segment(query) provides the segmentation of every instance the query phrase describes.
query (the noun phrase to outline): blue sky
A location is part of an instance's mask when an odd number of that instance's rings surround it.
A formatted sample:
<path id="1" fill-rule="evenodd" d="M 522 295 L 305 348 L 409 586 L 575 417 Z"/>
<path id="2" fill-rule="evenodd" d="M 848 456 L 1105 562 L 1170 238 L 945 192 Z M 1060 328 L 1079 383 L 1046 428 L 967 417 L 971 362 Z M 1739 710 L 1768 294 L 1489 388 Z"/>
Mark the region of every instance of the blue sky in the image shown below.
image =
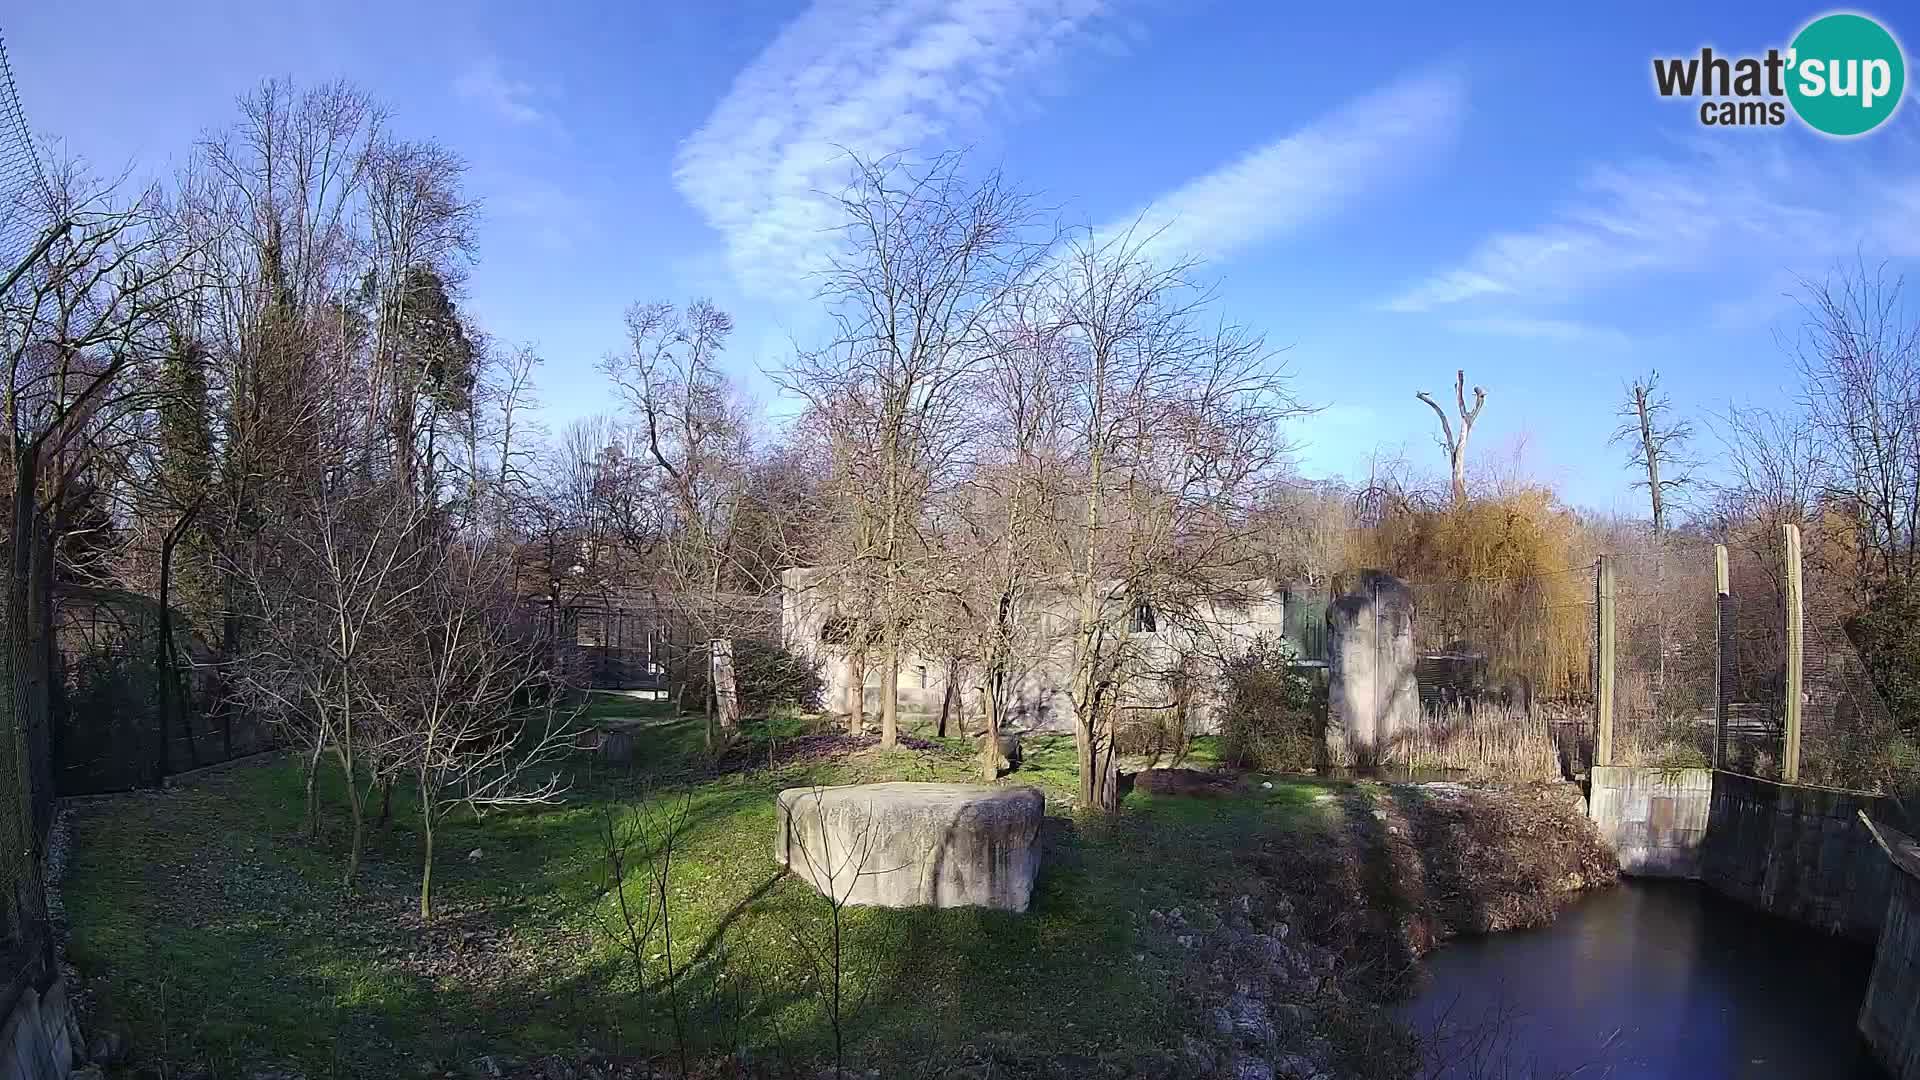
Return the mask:
<path id="1" fill-rule="evenodd" d="M 550 422 L 612 408 L 593 363 L 620 344 L 622 309 L 633 300 L 711 296 L 739 319 L 730 361 L 748 387 L 771 394 L 761 373 L 820 330 L 804 276 L 825 243 L 816 189 L 834 186 L 836 144 L 871 153 L 964 146 L 1083 225 L 1147 217 L 1167 247 L 1204 256 L 1224 313 L 1284 345 L 1301 394 L 1327 409 L 1298 430 L 1307 473 L 1351 475 L 1377 445 L 1435 463 L 1431 415 L 1412 393 L 1444 390 L 1458 366 L 1489 392 L 1476 448 L 1502 456 L 1524 442 L 1527 465 L 1583 506 L 1638 509 L 1619 450 L 1605 445 L 1622 380 L 1655 366 L 1681 409 L 1695 414 L 1791 393 L 1792 282 L 1855 259 L 1904 261 L 1920 253 L 1920 111 L 1909 106 L 1867 138 L 1827 141 L 1798 126 L 1714 131 L 1699 125 L 1693 105 L 1654 96 L 1651 57 L 1782 46 L 1821 6 L 1762 3 L 1551 5 L 1521 15 L 1484 4 L 1281 5 L 1112 0 L 832 0 L 701 4 L 249 3 L 41 3 L 0 17 L 30 121 L 103 170 L 170 171 L 202 130 L 230 122 L 233 98 L 267 76 L 352 79 L 391 104 L 400 131 L 437 138 L 466 156 L 486 215 L 467 303 L 497 337 L 540 345 Z M 1920 28 L 1886 5 L 1864 8 L 1911 44 Z"/>

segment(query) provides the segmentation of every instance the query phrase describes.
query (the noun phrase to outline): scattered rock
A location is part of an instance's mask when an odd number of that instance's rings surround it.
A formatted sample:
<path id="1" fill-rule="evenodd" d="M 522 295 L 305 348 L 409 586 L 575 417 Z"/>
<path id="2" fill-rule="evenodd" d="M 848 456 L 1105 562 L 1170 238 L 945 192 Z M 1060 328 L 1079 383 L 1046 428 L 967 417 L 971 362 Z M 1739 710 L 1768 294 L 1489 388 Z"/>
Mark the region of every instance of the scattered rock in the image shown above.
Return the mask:
<path id="1" fill-rule="evenodd" d="M 1229 1037 L 1234 1033 L 1235 1025 L 1232 1013 L 1224 1006 L 1217 1006 L 1210 1010 L 1210 1015 L 1213 1027 L 1216 1033 L 1224 1037 Z"/>
<path id="2" fill-rule="evenodd" d="M 1304 1055 L 1298 1054 L 1287 1054 L 1278 1059 L 1275 1064 L 1280 1075 L 1296 1080 L 1319 1080 L 1327 1075 L 1325 1070 L 1319 1063 Z"/>
<path id="3" fill-rule="evenodd" d="M 103 1065 L 117 1065 L 125 1062 L 129 1049 L 129 1041 L 125 1030 L 117 1026 L 109 1026 L 97 1032 L 87 1045 L 87 1055 L 90 1061 Z"/>
<path id="4" fill-rule="evenodd" d="M 476 863 L 482 860 L 484 854 L 481 848 L 474 848 L 467 855 L 467 860 L 471 863 Z"/>
<path id="5" fill-rule="evenodd" d="M 1275 1073 L 1273 1067 L 1265 1062 L 1255 1059 L 1242 1059 L 1235 1062 L 1233 1068 L 1233 1080 L 1275 1080 Z"/>

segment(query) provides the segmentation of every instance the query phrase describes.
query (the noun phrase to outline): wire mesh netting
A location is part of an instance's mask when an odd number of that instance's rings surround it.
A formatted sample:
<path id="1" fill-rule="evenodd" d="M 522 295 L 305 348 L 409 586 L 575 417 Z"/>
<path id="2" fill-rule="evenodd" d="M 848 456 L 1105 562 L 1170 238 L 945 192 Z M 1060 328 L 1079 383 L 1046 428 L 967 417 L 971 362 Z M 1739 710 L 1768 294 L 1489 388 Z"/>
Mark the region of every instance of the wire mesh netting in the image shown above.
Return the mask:
<path id="1" fill-rule="evenodd" d="M 46 180 L 6 57 L 4 37 L 0 37 L 0 274 L 9 273 L 29 254 L 39 240 L 45 222 L 41 212 L 51 203 Z"/>
<path id="2" fill-rule="evenodd" d="M 22 988 L 51 976 L 52 943 L 43 884 L 43 851 L 53 812 L 47 704 L 52 682 L 44 660 L 50 655 L 51 613 L 47 591 L 40 591 L 41 604 L 29 602 L 31 579 L 13 568 L 27 561 L 16 558 L 28 544 L 50 543 L 32 519 L 18 520 L 10 508 L 5 513 L 0 565 L 7 568 L 0 609 L 8 640 L 0 660 L 0 786 L 0 887 L 4 887 L 4 950 L 0 952 L 0 1003 L 8 1006 Z M 0 39 L 0 276 L 15 279 L 43 235 L 46 184 Z M 3 474 L 12 488 L 16 465 L 8 460 Z"/>
<path id="3" fill-rule="evenodd" d="M 1802 530 L 1799 627 L 1802 641 L 1798 783 L 1875 790 L 1886 781 L 1887 754 L 1896 741 L 1897 727 L 1846 628 L 1860 604 L 1854 576 L 1846 572 L 1852 553 L 1843 536 L 1826 535 L 1816 526 Z M 1728 546 L 1730 594 L 1726 602 L 1724 691 L 1728 707 L 1724 766 L 1763 777 L 1785 779 L 1788 766 L 1789 573 L 1785 532 L 1778 528 L 1755 532 Z"/>
<path id="4" fill-rule="evenodd" d="M 1540 772 L 1541 744 L 1550 744 L 1560 775 L 1578 775 L 1596 762 L 1603 672 L 1602 610 L 1612 612 L 1610 764 L 1675 768 L 1716 766 L 1752 775 L 1833 787 L 1880 790 L 1891 774 L 1899 730 L 1846 628 L 1860 605 L 1838 539 L 1809 533 L 1802 540 L 1801 604 L 1802 672 L 1797 772 L 1791 771 L 1788 744 L 1789 577 L 1784 532 L 1758 529 L 1727 547 L 1726 593 L 1722 593 L 1715 545 L 1698 537 L 1670 537 L 1562 571 L 1517 578 L 1410 583 L 1414 595 L 1413 646 L 1421 718 L 1418 732 L 1403 740 L 1402 763 L 1516 777 Z"/>
<path id="5" fill-rule="evenodd" d="M 1706 767 L 1713 759 L 1716 736 L 1716 577 L 1713 545 L 1688 538 L 1668 538 L 1640 550 L 1610 555 L 1613 593 L 1614 645 L 1612 693 L 1614 764 Z"/>
<path id="6" fill-rule="evenodd" d="M 1586 721 L 1591 701 L 1592 572 L 1586 567 L 1569 567 L 1538 575 L 1413 582 L 1413 652 L 1419 707 L 1419 726 L 1404 742 L 1402 761 L 1411 768 L 1458 770 L 1477 776 L 1530 779 L 1567 775 L 1591 755 L 1591 740 Z"/>

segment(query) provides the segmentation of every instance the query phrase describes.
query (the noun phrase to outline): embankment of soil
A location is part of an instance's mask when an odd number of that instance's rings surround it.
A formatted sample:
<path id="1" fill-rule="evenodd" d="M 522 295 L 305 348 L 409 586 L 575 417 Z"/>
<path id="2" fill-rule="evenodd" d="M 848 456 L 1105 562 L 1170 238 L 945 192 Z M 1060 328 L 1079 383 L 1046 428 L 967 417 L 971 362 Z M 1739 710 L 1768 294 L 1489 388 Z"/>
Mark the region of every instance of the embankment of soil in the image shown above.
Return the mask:
<path id="1" fill-rule="evenodd" d="M 1450 937 L 1542 926 L 1583 890 L 1612 885 L 1618 866 L 1588 821 L 1578 788 L 1558 783 L 1506 788 L 1364 784 L 1328 790 L 1318 797 L 1324 813 L 1316 826 L 1260 837 L 1245 855 L 1266 887 L 1264 895 L 1216 898 L 1158 916 L 1149 931 L 1190 951 L 1185 977 L 1211 1023 L 1207 1036 L 1186 1038 L 1186 1060 L 1195 1075 L 1254 1080 L 1406 1077 L 1416 1071 L 1422 1056 L 1419 1038 L 1395 1022 L 1391 1010 L 1418 978 L 1418 958 Z"/>

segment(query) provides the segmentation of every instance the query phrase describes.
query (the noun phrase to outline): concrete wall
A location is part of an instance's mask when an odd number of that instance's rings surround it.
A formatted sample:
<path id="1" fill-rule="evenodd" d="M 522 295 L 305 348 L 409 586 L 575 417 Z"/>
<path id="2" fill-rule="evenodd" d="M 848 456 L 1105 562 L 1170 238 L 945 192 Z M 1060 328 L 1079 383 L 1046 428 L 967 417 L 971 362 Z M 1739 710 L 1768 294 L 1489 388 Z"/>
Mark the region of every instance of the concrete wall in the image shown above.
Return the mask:
<path id="1" fill-rule="evenodd" d="M 1920 847 L 1887 829 L 1897 847 L 1889 865 L 1894 867 L 1893 883 L 1878 944 L 1874 969 L 1858 1020 L 1858 1029 L 1877 1058 L 1895 1080 L 1920 1080 Z"/>
<path id="2" fill-rule="evenodd" d="M 64 980 L 56 979 L 43 995 L 30 987 L 24 989 L 0 1030 L 0 1080 L 66 1080 L 72 1070 L 78 1029 L 71 1012 Z"/>
<path id="3" fill-rule="evenodd" d="M 1784 784 L 1724 772 L 1613 766 L 1593 769 L 1589 813 L 1601 835 L 1615 850 L 1624 873 L 1635 876 L 1699 879 L 1720 893 L 1755 908 L 1822 930 L 1872 943 L 1879 932 L 1893 878 L 1890 865 L 1856 815 L 1863 810 L 1876 821 L 1894 817 L 1898 811 L 1877 796 Z"/>
<path id="4" fill-rule="evenodd" d="M 1130 628 L 1125 646 L 1143 669 L 1166 669 L 1179 652 L 1212 659 L 1242 650 L 1261 634 L 1280 636 L 1285 633 L 1286 593 L 1261 582 L 1250 582 L 1236 601 L 1201 599 L 1188 610 L 1156 613 L 1152 629 L 1143 629 L 1128 617 L 1128 600 L 1116 588 L 1107 589 L 1113 626 Z M 1038 592 L 1025 598 L 1013 619 L 1014 659 L 1007 721 L 1017 730 L 1072 731 L 1075 715 L 1069 692 L 1080 599 L 1064 592 Z M 817 663 L 823 677 L 825 710 L 844 716 L 852 693 L 852 672 L 843 646 L 828 640 L 830 628 L 850 615 L 817 568 L 792 568 L 783 572 L 780 596 L 782 643 Z M 945 660 L 902 649 L 898 701 L 902 712 L 937 713 L 947 693 Z M 1128 704 L 1151 706 L 1171 702 L 1172 693 L 1159 679 L 1143 676 L 1130 681 L 1124 692 Z M 969 727 L 981 716 L 980 688 L 983 672 L 963 669 L 957 697 Z M 877 649 L 866 666 L 862 697 L 869 716 L 877 719 L 884 671 Z M 1195 702 L 1192 720 L 1202 734 L 1215 730 L 1217 701 L 1205 694 Z M 1201 671 L 1198 682 L 1205 687 L 1216 685 L 1212 671 Z"/>
<path id="5" fill-rule="evenodd" d="M 1881 798 L 1850 792 L 1785 784 L 1724 772 L 1714 773 L 1711 813 L 1701 849 L 1702 879 L 1717 891 L 1751 906 L 1822 930 L 1872 943 L 1879 933 L 1892 884 L 1893 868 L 1857 815 L 1863 810 L 1876 821 L 1898 813 Z"/>
<path id="6" fill-rule="evenodd" d="M 1622 872 L 1632 876 L 1696 879 L 1701 876 L 1701 846 L 1707 830 L 1715 775 L 1708 769 L 1659 770 L 1642 767 L 1606 766 L 1593 768 L 1589 795 L 1590 815 L 1600 835 L 1617 854 Z"/>

